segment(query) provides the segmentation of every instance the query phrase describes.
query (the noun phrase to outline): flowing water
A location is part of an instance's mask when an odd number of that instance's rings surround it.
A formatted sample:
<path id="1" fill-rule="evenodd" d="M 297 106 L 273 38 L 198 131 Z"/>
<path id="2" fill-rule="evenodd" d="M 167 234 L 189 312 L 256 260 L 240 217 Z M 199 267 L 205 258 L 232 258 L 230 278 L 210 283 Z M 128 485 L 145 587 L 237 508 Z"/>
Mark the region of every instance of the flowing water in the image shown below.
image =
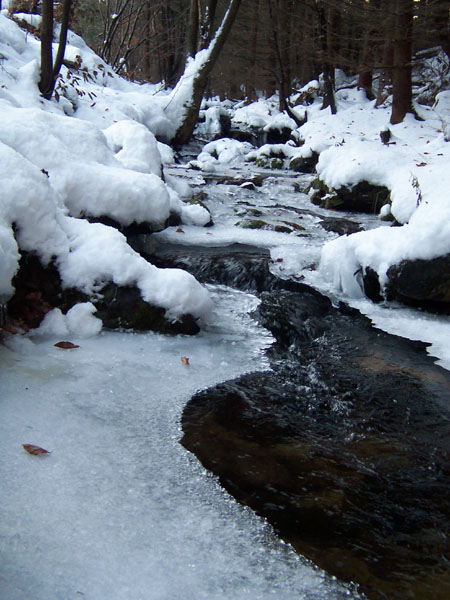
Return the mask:
<path id="1" fill-rule="evenodd" d="M 327 288 L 313 272 L 322 243 L 334 235 L 381 225 L 374 216 L 337 215 L 312 207 L 306 195 L 299 193 L 295 177 L 267 177 L 260 187 L 244 190 L 233 185 L 233 174 L 206 186 L 206 202 L 221 223 L 245 225 L 243 231 L 233 230 L 230 246 L 224 246 L 225 230 L 202 235 L 188 231 L 181 236 L 168 231 L 158 236 L 161 243 L 153 247 L 154 259 L 164 266 L 177 265 L 191 270 L 200 280 L 219 282 L 258 292 L 262 301 L 255 318 L 275 335 L 276 343 L 267 353 L 271 367 L 270 372 L 249 374 L 196 395 L 183 411 L 183 442 L 236 498 L 267 518 L 282 537 L 300 552 L 343 580 L 356 581 L 371 599 L 432 598 L 445 600 L 450 594 L 450 507 L 448 502 L 450 443 L 450 374 L 426 355 L 426 344 L 402 339 L 374 329 L 369 320 L 331 295 L 335 305 L 303 282 L 315 283 L 323 292 Z M 439 340 L 438 328 L 448 332 L 449 320 L 390 305 L 375 307 L 360 301 L 358 305 L 396 331 L 403 327 L 407 335 Z M 291 230 L 288 241 L 279 242 L 279 227 L 287 225 Z M 182 246 L 188 239 L 195 247 Z M 257 230 L 250 228 L 257 219 Z"/>

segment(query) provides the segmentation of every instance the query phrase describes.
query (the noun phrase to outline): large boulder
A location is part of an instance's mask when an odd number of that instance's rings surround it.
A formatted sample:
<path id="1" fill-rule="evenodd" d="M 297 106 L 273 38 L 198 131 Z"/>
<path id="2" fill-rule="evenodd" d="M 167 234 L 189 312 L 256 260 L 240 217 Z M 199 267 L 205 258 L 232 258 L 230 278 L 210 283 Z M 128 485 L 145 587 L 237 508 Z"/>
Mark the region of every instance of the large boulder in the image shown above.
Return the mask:
<path id="1" fill-rule="evenodd" d="M 48 312 L 58 307 L 64 314 L 79 302 L 92 302 L 97 309 L 96 316 L 102 320 L 104 327 L 112 329 L 130 329 L 140 331 L 152 331 L 165 334 L 182 334 L 193 335 L 199 332 L 199 327 L 192 315 L 184 315 L 175 322 L 166 318 L 164 309 L 154 306 L 143 300 L 137 287 L 121 287 L 112 282 L 107 283 L 98 295 L 92 298 L 79 290 L 72 288 L 63 288 L 60 276 L 56 267 L 52 262 L 44 267 L 36 255 L 24 252 L 20 261 L 19 270 L 13 280 L 15 293 L 7 305 L 8 318 L 24 330 L 32 329 L 38 327 Z"/>
<path id="2" fill-rule="evenodd" d="M 450 312 L 450 254 L 428 260 L 419 259 L 413 260 L 406 260 L 389 268 L 387 272 L 388 278 L 388 296 L 410 304 L 441 310 L 445 312 Z"/>

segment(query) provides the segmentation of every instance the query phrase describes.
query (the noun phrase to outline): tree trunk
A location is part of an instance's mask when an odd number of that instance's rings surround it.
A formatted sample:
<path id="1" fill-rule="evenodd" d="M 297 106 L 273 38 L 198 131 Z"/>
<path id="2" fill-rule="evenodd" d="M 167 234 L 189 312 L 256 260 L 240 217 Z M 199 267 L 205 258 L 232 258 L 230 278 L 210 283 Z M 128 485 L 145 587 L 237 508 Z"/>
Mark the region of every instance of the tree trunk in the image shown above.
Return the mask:
<path id="1" fill-rule="evenodd" d="M 246 74 L 245 88 L 246 92 L 247 102 L 251 102 L 257 99 L 257 93 L 255 81 L 256 61 L 258 42 L 259 18 L 253 18 L 251 22 L 250 37 L 251 42 L 250 47 L 250 55 L 248 59 L 249 62 Z M 255 0 L 255 15 L 259 16 L 260 8 L 260 0 Z"/>
<path id="2" fill-rule="evenodd" d="M 54 88 L 53 67 L 53 54 L 52 50 L 53 36 L 53 24 L 54 20 L 53 13 L 53 0 L 43 0 L 42 5 L 41 38 L 41 63 L 40 80 L 38 86 L 43 97 L 50 101 Z"/>
<path id="3" fill-rule="evenodd" d="M 194 73 L 190 72 L 192 65 L 188 60 L 185 71 L 169 98 L 165 111 L 170 119 L 180 120 L 172 140 L 173 146 L 178 147 L 188 142 L 196 125 L 201 103 L 208 81 L 208 77 L 214 66 L 230 31 L 240 6 L 242 0 L 229 0 L 228 7 L 218 28 L 208 48 L 201 51 L 206 53 L 205 59 Z"/>
<path id="4" fill-rule="evenodd" d="M 375 97 L 372 89 L 373 75 L 373 70 L 363 70 L 359 72 L 358 83 L 358 88 L 363 89 L 365 92 L 367 99 L 374 100 Z"/>
<path id="5" fill-rule="evenodd" d="M 190 4 L 189 21 L 188 29 L 187 46 L 187 52 L 189 56 L 194 57 L 198 49 L 198 41 L 199 25 L 200 13 L 199 9 L 198 0 L 191 0 Z"/>
<path id="6" fill-rule="evenodd" d="M 393 57 L 394 61 L 392 74 L 393 92 L 392 111 L 390 120 L 391 124 L 401 123 L 408 112 L 412 112 L 412 92 L 411 69 L 412 39 L 413 19 L 412 0 L 396 0 L 396 23 L 393 46 Z"/>
<path id="7" fill-rule="evenodd" d="M 57 54 L 55 59 L 55 63 L 53 69 L 53 81 L 55 81 L 58 76 L 63 62 L 66 44 L 67 40 L 67 35 L 69 26 L 71 7 L 71 0 L 65 0 L 63 4 L 59 41 Z"/>
<path id="8" fill-rule="evenodd" d="M 64 0 L 63 6 L 61 26 L 58 49 L 55 64 L 53 66 L 53 54 L 52 50 L 54 21 L 53 4 L 53 0 L 43 0 L 42 5 L 41 38 L 41 69 L 40 80 L 38 84 L 39 89 L 42 95 L 45 99 L 50 100 L 52 96 L 57 78 L 63 61 L 70 16 L 71 0 Z"/>
<path id="9" fill-rule="evenodd" d="M 334 94 L 333 77 L 330 66 L 327 43 L 327 28 L 325 10 L 323 3 L 323 0 L 315 0 L 315 5 L 318 24 L 319 45 L 322 63 L 322 70 L 324 82 L 324 94 L 322 108 L 323 109 L 330 107 L 332 115 L 337 112 Z"/>

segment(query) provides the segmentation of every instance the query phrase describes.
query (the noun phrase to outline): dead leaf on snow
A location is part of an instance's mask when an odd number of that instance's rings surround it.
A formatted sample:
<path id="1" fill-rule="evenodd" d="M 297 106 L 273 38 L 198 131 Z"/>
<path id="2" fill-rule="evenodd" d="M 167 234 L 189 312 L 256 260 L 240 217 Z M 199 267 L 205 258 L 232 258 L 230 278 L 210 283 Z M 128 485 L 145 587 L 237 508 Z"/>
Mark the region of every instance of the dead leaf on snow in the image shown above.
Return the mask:
<path id="1" fill-rule="evenodd" d="M 189 365 L 189 358 L 187 357 L 181 357 L 181 361 L 183 365 Z"/>
<path id="2" fill-rule="evenodd" d="M 56 347 L 63 349 L 73 349 L 81 347 L 69 341 L 62 341 L 55 344 L 53 345 Z"/>
<path id="3" fill-rule="evenodd" d="M 31 444 L 23 444 L 23 447 L 29 454 L 34 455 L 43 455 L 51 453 L 51 452 L 44 449 L 38 446 Z"/>

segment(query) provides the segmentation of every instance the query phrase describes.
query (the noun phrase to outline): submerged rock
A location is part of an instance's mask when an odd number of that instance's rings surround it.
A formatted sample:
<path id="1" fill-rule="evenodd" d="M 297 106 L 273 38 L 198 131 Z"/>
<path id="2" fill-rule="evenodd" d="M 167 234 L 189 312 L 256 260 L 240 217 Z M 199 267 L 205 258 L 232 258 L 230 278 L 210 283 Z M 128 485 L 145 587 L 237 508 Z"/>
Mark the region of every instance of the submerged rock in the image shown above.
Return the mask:
<path id="1" fill-rule="evenodd" d="M 322 219 L 318 224 L 322 227 L 327 231 L 338 233 L 340 235 L 349 235 L 363 230 L 362 226 L 358 223 L 354 221 L 348 219 L 330 218 L 327 217 Z"/>

